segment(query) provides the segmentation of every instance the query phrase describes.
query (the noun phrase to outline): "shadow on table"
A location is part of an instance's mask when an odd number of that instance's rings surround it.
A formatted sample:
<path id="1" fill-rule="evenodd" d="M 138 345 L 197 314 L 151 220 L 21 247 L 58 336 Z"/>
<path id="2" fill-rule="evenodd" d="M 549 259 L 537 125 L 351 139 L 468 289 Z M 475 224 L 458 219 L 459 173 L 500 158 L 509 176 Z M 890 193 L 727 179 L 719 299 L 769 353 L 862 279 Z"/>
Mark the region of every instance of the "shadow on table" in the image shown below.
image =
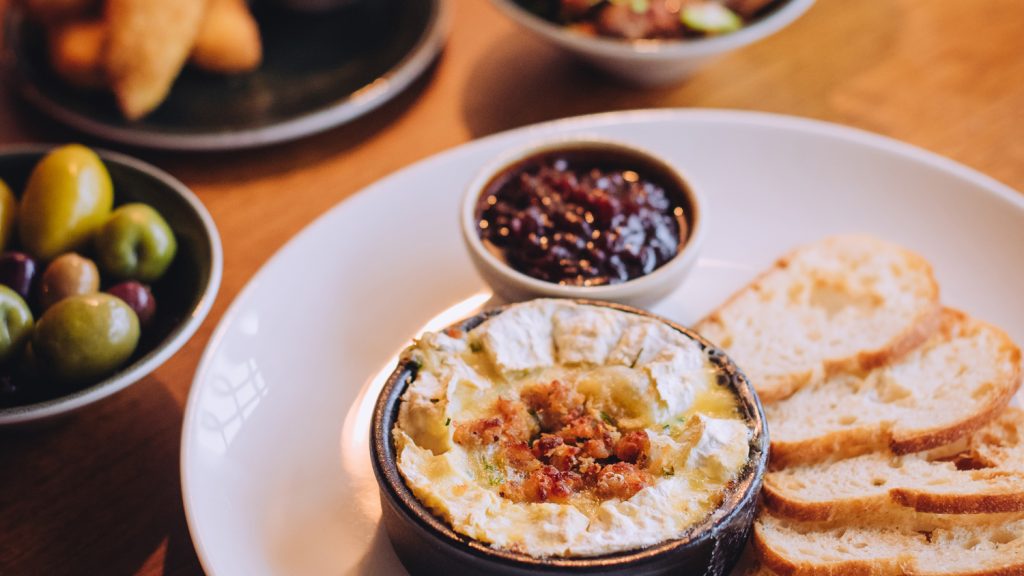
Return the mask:
<path id="1" fill-rule="evenodd" d="M 368 551 L 358 565 L 351 573 L 369 576 L 381 574 L 388 574 L 397 575 L 405 573 L 405 569 L 399 560 L 387 535 L 383 522 L 380 521 L 368 547 Z"/>
<path id="2" fill-rule="evenodd" d="M 480 137 L 512 128 L 563 117 L 607 111 L 652 107 L 665 104 L 666 95 L 678 89 L 679 85 L 661 88 L 640 88 L 624 84 L 531 37 L 516 31 L 495 38 L 487 48 L 481 51 L 470 72 L 463 95 L 463 113 L 468 127 L 474 137 Z"/>
<path id="3" fill-rule="evenodd" d="M 122 393 L 54 423 L 32 429 L 0 432 L 0 534 L 5 535 L 0 555 L 0 574 L 133 574 L 160 561 L 161 547 L 166 543 L 163 574 L 200 573 L 199 563 L 190 541 L 183 510 L 179 478 L 179 453 L 182 410 L 161 382 L 151 378 Z"/>

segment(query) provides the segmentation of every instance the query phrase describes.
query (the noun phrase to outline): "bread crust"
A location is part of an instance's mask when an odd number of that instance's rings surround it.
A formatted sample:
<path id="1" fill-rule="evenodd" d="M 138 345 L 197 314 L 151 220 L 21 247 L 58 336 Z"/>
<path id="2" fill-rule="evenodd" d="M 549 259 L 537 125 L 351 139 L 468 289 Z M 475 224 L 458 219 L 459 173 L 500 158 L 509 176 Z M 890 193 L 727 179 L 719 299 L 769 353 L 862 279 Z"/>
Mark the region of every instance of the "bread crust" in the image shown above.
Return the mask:
<path id="1" fill-rule="evenodd" d="M 771 485 L 766 479 L 762 489 L 762 500 L 764 507 L 772 512 L 775 516 L 803 521 L 827 522 L 854 512 L 860 513 L 882 507 L 890 500 L 889 496 L 884 494 L 880 496 L 824 502 L 810 502 L 787 497 L 784 492 Z"/>
<path id="2" fill-rule="evenodd" d="M 883 367 L 899 361 L 929 339 L 938 329 L 942 321 L 943 307 L 938 300 L 938 288 L 934 278 L 930 278 L 934 288 L 935 301 L 931 307 L 921 312 L 913 324 L 883 347 L 874 351 L 861 351 L 850 364 L 836 363 L 826 363 L 826 375 L 844 372 L 856 373 Z"/>
<path id="3" fill-rule="evenodd" d="M 886 450 L 890 433 L 888 427 L 877 428 L 866 427 L 836 431 L 814 438 L 794 442 L 772 441 L 769 466 L 772 471 L 796 465 L 820 462 L 830 459 L 841 459 L 854 457 L 874 451 Z"/>
<path id="4" fill-rule="evenodd" d="M 1020 512 L 1024 512 L 1024 476 L 1020 476 L 1020 491 L 1012 493 L 992 494 L 934 494 L 911 489 L 895 488 L 889 491 L 889 495 L 895 503 L 922 512 L 948 514 L 974 514 Z"/>
<path id="5" fill-rule="evenodd" d="M 1024 576 L 1024 558 L 1020 554 L 1006 565 L 965 571 L 947 571 L 935 572 L 919 569 L 913 555 L 903 554 L 895 558 L 877 559 L 851 560 L 819 564 L 808 562 L 797 562 L 774 550 L 767 542 L 762 532 L 762 528 L 756 521 L 751 539 L 753 552 L 757 561 L 779 576 Z"/>
<path id="6" fill-rule="evenodd" d="M 778 576 L 902 576 L 909 573 L 902 568 L 910 562 L 909 558 L 888 559 L 883 561 L 846 561 L 819 565 L 795 562 L 772 549 L 761 532 L 761 527 L 755 523 L 752 537 L 753 549 L 759 561 Z"/>
<path id="7" fill-rule="evenodd" d="M 857 373 L 888 365 L 901 359 L 927 340 L 940 326 L 943 309 L 939 299 L 940 287 L 934 276 L 930 263 L 923 256 L 903 248 L 904 254 L 911 263 L 911 267 L 920 271 L 928 280 L 928 299 L 932 304 L 920 312 L 912 323 L 899 334 L 878 348 L 858 351 L 855 355 L 845 358 L 827 358 L 823 360 L 821 370 L 812 370 L 783 375 L 775 375 L 752 382 L 762 402 L 769 403 L 784 400 L 801 388 L 819 379 L 840 373 Z M 722 303 L 694 325 L 698 332 L 714 332 L 710 325 L 717 325 L 722 332 L 726 329 L 721 314 L 747 292 L 761 290 L 766 278 L 787 269 L 800 252 L 806 249 L 807 245 L 794 248 L 778 259 L 767 269 L 761 272 L 750 282 L 732 294 Z M 830 241 L 840 237 L 830 237 L 822 241 Z M 721 346 L 728 349 L 728 341 Z"/>
<path id="8" fill-rule="evenodd" d="M 924 451 L 952 444 L 992 422 L 1007 406 L 1021 385 L 1021 352 L 1006 332 L 991 324 L 971 318 L 959 310 L 944 308 L 940 316 L 939 331 L 945 338 L 949 338 L 956 327 L 967 325 L 976 330 L 984 329 L 993 333 L 998 340 L 998 356 L 1007 358 L 1011 371 L 1001 379 L 986 383 L 992 391 L 972 414 L 955 422 L 922 430 L 906 431 L 883 422 L 877 426 L 868 426 L 834 431 L 812 438 L 789 442 L 772 439 L 770 469 L 775 470 L 791 466 L 853 457 L 875 451 L 883 451 L 898 455 Z"/>
<path id="9" fill-rule="evenodd" d="M 1012 367 L 1012 374 L 1002 383 L 995 382 L 990 384 L 999 387 L 998 392 L 982 407 L 973 415 L 953 425 L 904 435 L 895 432 L 889 442 L 890 449 L 897 454 L 903 454 L 927 450 L 949 444 L 979 429 L 993 420 L 1005 409 L 1021 385 L 1021 351 L 1004 331 L 992 325 L 987 326 L 998 334 L 1001 341 L 1000 350 L 1009 356 Z"/>
<path id="10" fill-rule="evenodd" d="M 942 494 L 930 493 L 911 488 L 894 488 L 885 493 L 875 496 L 837 501 L 806 501 L 787 497 L 785 493 L 766 481 L 762 490 L 762 504 L 776 516 L 795 520 L 813 522 L 828 522 L 835 519 L 882 509 L 893 504 L 913 509 L 919 512 L 943 514 L 978 514 L 1024 512 L 1024 475 L 1021 475 L 1019 491 L 1006 493 L 958 494 Z"/>

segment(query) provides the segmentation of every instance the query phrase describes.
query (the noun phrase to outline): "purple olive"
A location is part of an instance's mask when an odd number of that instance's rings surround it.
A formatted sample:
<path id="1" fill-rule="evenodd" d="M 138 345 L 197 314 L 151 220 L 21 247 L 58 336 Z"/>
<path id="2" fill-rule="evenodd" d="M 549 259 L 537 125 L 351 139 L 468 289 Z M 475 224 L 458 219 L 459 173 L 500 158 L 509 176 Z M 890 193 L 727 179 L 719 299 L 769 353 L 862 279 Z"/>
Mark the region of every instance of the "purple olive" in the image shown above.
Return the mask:
<path id="1" fill-rule="evenodd" d="M 145 285 L 136 281 L 126 281 L 110 287 L 106 292 L 124 301 L 137 315 L 142 328 L 146 329 L 151 323 L 156 314 L 156 301 L 150 289 Z"/>
<path id="2" fill-rule="evenodd" d="M 11 251 L 0 254 L 0 283 L 7 286 L 16 292 L 27 301 L 31 293 L 31 289 L 36 275 L 37 267 L 35 260 L 30 256 L 22 252 Z"/>

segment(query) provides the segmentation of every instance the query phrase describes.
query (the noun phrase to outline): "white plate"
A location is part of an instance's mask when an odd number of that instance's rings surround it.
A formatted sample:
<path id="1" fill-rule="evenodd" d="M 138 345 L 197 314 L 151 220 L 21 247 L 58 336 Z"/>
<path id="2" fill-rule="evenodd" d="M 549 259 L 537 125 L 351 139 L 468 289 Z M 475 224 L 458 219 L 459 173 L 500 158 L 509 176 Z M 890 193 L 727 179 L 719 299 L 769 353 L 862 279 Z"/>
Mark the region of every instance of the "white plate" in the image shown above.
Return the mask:
<path id="1" fill-rule="evenodd" d="M 1018 294 L 1024 275 L 1019 257 L 1024 241 L 1024 197 L 992 179 L 938 156 L 871 134 L 817 122 L 761 114 L 717 111 L 640 111 L 558 121 L 490 137 L 428 159 L 383 180 L 328 212 L 285 246 L 252 280 L 223 318 L 198 369 L 186 411 L 182 444 L 182 480 L 188 524 L 204 567 L 210 575 L 390 574 L 403 572 L 379 523 L 378 495 L 369 460 L 368 436 L 369 408 L 395 353 L 428 322 L 438 326 L 474 311 L 490 295 L 475 274 L 460 239 L 456 213 L 463 188 L 482 165 L 500 153 L 552 135 L 587 133 L 636 143 L 674 160 L 704 186 L 709 210 L 705 252 L 688 282 L 653 311 L 684 323 L 692 322 L 791 246 L 833 233 L 858 231 L 875 234 L 918 250 L 933 262 L 947 302 L 1004 327 L 1018 341 L 1024 341 L 1024 300 Z"/>

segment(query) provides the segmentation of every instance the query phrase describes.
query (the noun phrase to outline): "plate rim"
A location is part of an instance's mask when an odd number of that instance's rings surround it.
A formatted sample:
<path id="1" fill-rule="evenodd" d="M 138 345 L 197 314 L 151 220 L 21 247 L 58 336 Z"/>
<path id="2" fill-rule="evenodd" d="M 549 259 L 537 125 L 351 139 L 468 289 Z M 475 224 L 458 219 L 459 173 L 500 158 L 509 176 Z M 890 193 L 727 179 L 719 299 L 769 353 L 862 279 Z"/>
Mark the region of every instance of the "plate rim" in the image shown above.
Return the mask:
<path id="1" fill-rule="evenodd" d="M 65 107 L 45 95 L 22 72 L 14 44 L 17 37 L 14 21 L 25 17 L 15 6 L 4 17 L 3 50 L 10 59 L 9 71 L 20 89 L 22 97 L 53 120 L 79 131 L 112 142 L 149 149 L 196 152 L 250 149 L 295 140 L 320 133 L 347 123 L 372 111 L 400 94 L 422 75 L 440 54 L 448 34 L 451 18 L 450 0 L 427 0 L 430 4 L 431 13 L 427 24 L 413 48 L 392 67 L 369 83 L 341 99 L 310 112 L 262 127 L 194 134 L 177 134 L 111 125 Z"/>
<path id="2" fill-rule="evenodd" d="M 873 148 L 930 166 L 974 184 L 1024 212 L 1024 194 L 981 171 L 919 146 L 857 127 L 811 118 L 767 112 L 714 108 L 663 108 L 605 112 L 557 119 L 514 128 L 459 144 L 402 167 L 365 186 L 320 214 L 292 236 L 267 259 L 249 279 L 233 299 L 219 320 L 197 365 L 187 398 L 182 423 L 179 465 L 183 507 L 191 540 L 203 570 L 212 576 L 217 576 L 209 553 L 200 535 L 202 530 L 191 504 L 190 463 L 193 449 L 189 441 L 198 408 L 202 376 L 207 372 L 230 327 L 234 325 L 245 302 L 262 283 L 262 278 L 276 263 L 294 250 L 302 237 L 338 214 L 351 209 L 356 202 L 388 186 L 403 175 L 429 163 L 449 161 L 453 158 L 468 155 L 492 142 L 528 134 L 535 140 L 554 137 L 567 131 L 605 127 L 628 123 L 678 121 L 740 124 L 782 129 L 832 138 Z"/>

